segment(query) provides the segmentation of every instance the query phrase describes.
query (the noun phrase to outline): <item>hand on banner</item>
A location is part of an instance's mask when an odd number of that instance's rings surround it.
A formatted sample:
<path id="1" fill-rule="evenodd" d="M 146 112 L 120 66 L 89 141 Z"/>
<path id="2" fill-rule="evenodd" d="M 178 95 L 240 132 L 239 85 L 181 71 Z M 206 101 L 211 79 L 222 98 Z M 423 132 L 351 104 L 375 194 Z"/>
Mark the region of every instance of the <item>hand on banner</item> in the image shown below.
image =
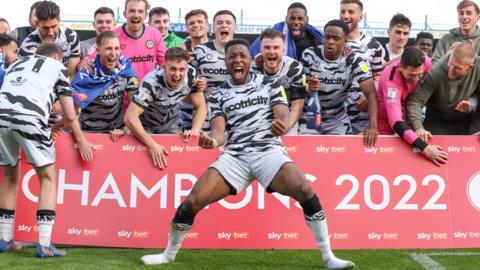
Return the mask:
<path id="1" fill-rule="evenodd" d="M 154 164 L 154 166 L 158 167 L 159 169 L 163 169 L 168 165 L 167 162 L 166 155 L 169 155 L 169 152 L 162 146 L 154 142 L 153 144 L 148 147 L 148 151 L 152 160 Z"/>
<path id="2" fill-rule="evenodd" d="M 98 149 L 97 146 L 94 145 L 90 143 L 86 140 L 85 140 L 78 143 L 78 147 L 80 154 L 81 157 L 83 161 L 86 161 L 90 163 L 93 161 L 93 150 L 97 150 Z"/>
<path id="3" fill-rule="evenodd" d="M 448 158 L 448 153 L 444 151 L 443 151 L 442 147 L 435 145 L 429 145 L 423 150 L 423 154 L 435 164 L 439 167 L 447 163 Z"/>
<path id="4" fill-rule="evenodd" d="M 184 132 L 180 134 L 182 137 L 183 142 L 187 143 L 189 142 L 196 137 L 197 137 L 201 134 L 195 132 L 191 130 L 185 130 Z"/>
<path id="5" fill-rule="evenodd" d="M 112 141 L 115 142 L 121 137 L 127 133 L 124 130 L 120 129 L 115 129 L 111 131 L 110 132 Z"/>
<path id="6" fill-rule="evenodd" d="M 368 129 L 361 133 L 362 134 L 359 134 L 364 136 L 364 145 L 368 147 L 372 147 L 375 146 L 379 134 L 378 129 L 372 128 L 368 128 Z"/>

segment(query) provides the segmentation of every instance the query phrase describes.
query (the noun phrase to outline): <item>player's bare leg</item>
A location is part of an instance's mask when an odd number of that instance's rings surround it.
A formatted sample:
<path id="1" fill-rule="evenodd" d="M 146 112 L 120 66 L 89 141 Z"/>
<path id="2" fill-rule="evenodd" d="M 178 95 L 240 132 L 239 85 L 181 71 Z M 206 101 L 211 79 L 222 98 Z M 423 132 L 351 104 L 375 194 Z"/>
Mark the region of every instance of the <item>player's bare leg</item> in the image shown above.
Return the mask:
<path id="1" fill-rule="evenodd" d="M 195 215 L 205 207 L 210 204 L 226 197 L 231 194 L 231 188 L 217 170 L 212 168 L 209 168 L 194 185 L 192 190 L 179 207 L 172 221 L 170 231 L 168 244 L 163 253 L 150 255 L 146 255 L 141 258 L 142 262 L 149 265 L 158 264 L 163 264 L 173 262 L 180 248 L 185 235 L 192 226 L 194 221 Z"/>
<path id="2" fill-rule="evenodd" d="M 314 236 L 317 246 L 321 253 L 325 268 L 328 269 L 347 269 L 355 266 L 351 261 L 347 261 L 336 258 L 332 252 L 330 246 L 329 236 L 326 218 L 318 197 L 310 186 L 303 173 L 294 163 L 285 163 L 272 181 L 270 186 L 273 190 L 283 195 L 290 196 L 299 202 L 303 209 L 306 221 Z"/>
<path id="3" fill-rule="evenodd" d="M 51 164 L 46 166 L 35 168 L 40 182 L 40 187 L 39 200 L 37 208 L 37 220 L 39 231 L 39 239 L 37 247 L 36 255 L 41 258 L 65 256 L 66 255 L 65 251 L 57 249 L 51 242 L 51 238 L 55 216 L 55 209 L 57 197 L 56 186 L 56 180 L 55 165 Z"/>
<path id="4" fill-rule="evenodd" d="M 13 240 L 14 227 L 17 192 L 17 190 L 19 179 L 19 165 L 15 166 L 3 166 L 3 179 L 0 185 L 0 252 L 6 252 L 15 251 L 21 249 L 21 245 Z"/>

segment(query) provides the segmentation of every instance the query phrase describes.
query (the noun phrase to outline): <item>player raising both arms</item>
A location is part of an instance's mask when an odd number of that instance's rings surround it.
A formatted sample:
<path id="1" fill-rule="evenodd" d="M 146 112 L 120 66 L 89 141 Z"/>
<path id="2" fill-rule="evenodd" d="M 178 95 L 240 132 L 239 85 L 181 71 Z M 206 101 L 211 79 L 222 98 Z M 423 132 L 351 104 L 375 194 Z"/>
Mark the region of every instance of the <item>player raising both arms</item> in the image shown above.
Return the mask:
<path id="1" fill-rule="evenodd" d="M 250 185 L 254 178 L 267 190 L 289 196 L 300 202 L 304 212 L 305 219 L 313 234 L 327 269 L 343 269 L 353 267 L 354 263 L 336 258 L 330 249 L 329 236 L 324 212 L 317 196 L 308 183 L 303 172 L 291 160 L 285 152 L 279 137 L 287 132 L 289 123 L 289 111 L 283 88 L 279 82 L 261 75 L 251 74 L 249 70 L 252 59 L 250 54 L 248 41 L 241 39 L 235 39 L 228 42 L 225 47 L 226 54 L 225 60 L 230 78 L 217 89 L 209 98 L 211 131 L 208 135 L 202 135 L 199 140 L 199 146 L 208 149 L 215 148 L 225 144 L 223 153 L 207 170 L 195 184 L 191 192 L 179 207 L 172 221 L 167 249 L 161 254 L 143 256 L 141 260 L 146 264 L 163 264 L 173 262 L 187 232 L 192 226 L 197 213 L 208 205 L 231 195 L 237 194 Z"/>

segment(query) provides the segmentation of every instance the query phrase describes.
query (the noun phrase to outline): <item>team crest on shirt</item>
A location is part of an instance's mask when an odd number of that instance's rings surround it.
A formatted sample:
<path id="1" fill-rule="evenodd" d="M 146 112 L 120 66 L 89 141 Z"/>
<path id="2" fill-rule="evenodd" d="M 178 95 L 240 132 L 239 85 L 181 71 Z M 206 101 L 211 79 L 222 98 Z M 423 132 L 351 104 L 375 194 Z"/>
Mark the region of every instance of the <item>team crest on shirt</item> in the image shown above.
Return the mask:
<path id="1" fill-rule="evenodd" d="M 209 53 L 206 55 L 207 60 L 212 60 L 213 59 L 213 55 Z"/>
<path id="2" fill-rule="evenodd" d="M 315 61 L 314 64 L 314 66 L 318 68 L 320 65 L 320 61 Z"/>
<path id="3" fill-rule="evenodd" d="M 69 47 L 69 43 L 66 41 L 64 41 L 60 43 L 59 46 L 62 50 L 62 51 L 66 51 Z"/>
<path id="4" fill-rule="evenodd" d="M 289 85 L 293 82 L 293 78 L 289 78 L 288 76 L 281 76 L 281 77 L 277 79 L 280 84 L 286 86 L 284 85 Z"/>
<path id="5" fill-rule="evenodd" d="M 229 98 L 231 94 L 230 91 L 224 91 L 223 94 L 224 99 L 225 98 Z"/>
<path id="6" fill-rule="evenodd" d="M 364 44 L 360 45 L 360 46 L 358 50 L 362 53 L 363 53 L 367 52 L 368 48 L 365 44 Z"/>
<path id="7" fill-rule="evenodd" d="M 27 79 L 21 77 L 17 77 L 15 80 L 11 80 L 10 83 L 14 86 L 19 86 L 24 84 L 27 80 Z"/>
<path id="8" fill-rule="evenodd" d="M 148 49 L 152 49 L 154 47 L 154 43 L 153 40 L 149 39 L 150 40 L 147 40 L 145 44 Z"/>
<path id="9" fill-rule="evenodd" d="M 124 50 L 126 48 L 126 44 L 125 43 L 121 43 L 120 46 L 121 50 Z"/>
<path id="10" fill-rule="evenodd" d="M 346 71 L 346 63 L 342 62 L 338 63 L 338 68 L 337 66 L 338 71 L 343 73 L 344 72 Z"/>
<path id="11" fill-rule="evenodd" d="M 397 102 L 397 89 L 392 87 L 389 87 L 387 90 L 387 98 L 388 102 Z"/>

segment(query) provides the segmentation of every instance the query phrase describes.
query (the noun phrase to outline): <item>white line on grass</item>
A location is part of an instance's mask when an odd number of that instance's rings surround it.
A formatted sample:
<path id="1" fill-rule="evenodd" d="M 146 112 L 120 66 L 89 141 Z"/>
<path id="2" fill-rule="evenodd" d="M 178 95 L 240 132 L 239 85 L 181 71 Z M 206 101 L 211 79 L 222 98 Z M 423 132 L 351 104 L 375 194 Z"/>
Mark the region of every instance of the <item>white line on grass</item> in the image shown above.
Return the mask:
<path id="1" fill-rule="evenodd" d="M 441 252 L 439 253 L 413 253 L 412 252 L 411 257 L 426 269 L 429 270 L 446 270 L 443 266 L 428 256 L 480 256 L 480 253 L 476 252 L 461 252 L 457 253 L 453 252 Z"/>
<path id="2" fill-rule="evenodd" d="M 480 256 L 480 252 L 466 252 L 460 253 L 462 252 L 457 253 L 453 252 L 441 252 L 439 253 L 427 253 L 427 255 L 432 256 Z"/>
<path id="3" fill-rule="evenodd" d="M 412 252 L 411 257 L 426 269 L 429 270 L 446 270 L 443 266 L 432 259 L 427 255 L 426 254 L 418 253 L 413 253 Z"/>

